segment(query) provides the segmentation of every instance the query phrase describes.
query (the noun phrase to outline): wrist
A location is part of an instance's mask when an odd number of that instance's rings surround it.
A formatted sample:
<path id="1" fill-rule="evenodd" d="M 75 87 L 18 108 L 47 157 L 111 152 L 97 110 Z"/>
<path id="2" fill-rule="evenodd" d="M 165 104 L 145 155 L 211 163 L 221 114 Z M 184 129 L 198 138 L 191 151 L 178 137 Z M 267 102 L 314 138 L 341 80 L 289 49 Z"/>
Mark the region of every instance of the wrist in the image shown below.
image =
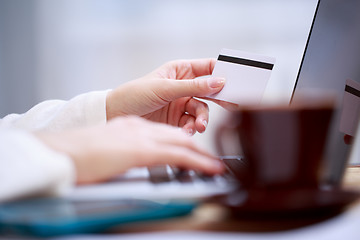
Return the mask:
<path id="1" fill-rule="evenodd" d="M 120 96 L 122 95 L 120 87 L 118 89 L 112 90 L 107 93 L 106 100 L 106 116 L 107 122 L 116 117 L 123 116 L 127 115 L 122 111 L 121 110 L 121 99 L 117 96 L 121 95 Z"/>
<path id="2" fill-rule="evenodd" d="M 84 151 L 81 149 L 86 149 L 82 144 L 85 142 L 79 141 L 78 142 L 79 134 L 77 131 L 69 131 L 65 132 L 51 133 L 39 132 L 35 133 L 34 136 L 50 149 L 54 151 L 65 155 L 70 158 L 75 170 L 76 182 L 78 183 L 82 176 L 82 171 L 81 173 L 83 159 L 89 157 L 84 155 Z M 88 153 L 91 155 L 90 151 L 85 151 Z"/>

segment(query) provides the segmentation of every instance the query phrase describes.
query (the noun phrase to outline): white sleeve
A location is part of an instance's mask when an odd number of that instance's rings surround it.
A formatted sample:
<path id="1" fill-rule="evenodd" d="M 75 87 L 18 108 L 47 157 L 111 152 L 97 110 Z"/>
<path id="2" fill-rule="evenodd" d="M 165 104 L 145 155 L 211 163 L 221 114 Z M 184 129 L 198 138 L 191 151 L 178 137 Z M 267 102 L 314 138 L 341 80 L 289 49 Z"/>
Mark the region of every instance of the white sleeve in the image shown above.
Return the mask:
<path id="1" fill-rule="evenodd" d="M 61 154 L 50 149 L 35 137 L 29 133 L 20 130 L 0 128 L 0 202 L 19 198 L 32 195 L 58 196 L 62 196 L 71 190 L 75 180 L 75 168 L 71 160 L 68 156 Z"/>
<path id="2" fill-rule="evenodd" d="M 20 129 L 33 131 L 34 130 L 62 130 L 76 127 L 93 125 L 106 122 L 106 97 L 108 90 L 106 91 L 99 91 L 82 94 L 68 101 L 58 100 L 51 100 L 40 103 L 32 108 L 24 114 L 11 114 L 6 116 L 2 119 L 0 119 L 0 126 L 5 127 L 15 127 Z"/>

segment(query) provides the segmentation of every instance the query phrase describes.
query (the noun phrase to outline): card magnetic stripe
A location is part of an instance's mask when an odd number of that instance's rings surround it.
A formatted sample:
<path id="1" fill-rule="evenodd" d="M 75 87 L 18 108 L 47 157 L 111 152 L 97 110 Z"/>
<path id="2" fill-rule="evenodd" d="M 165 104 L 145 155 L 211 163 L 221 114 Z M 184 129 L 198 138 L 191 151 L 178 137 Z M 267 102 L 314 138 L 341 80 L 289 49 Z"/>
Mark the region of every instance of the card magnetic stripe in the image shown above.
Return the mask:
<path id="1" fill-rule="evenodd" d="M 249 66 L 259 68 L 270 70 L 272 70 L 274 65 L 274 64 L 263 62 L 246 59 L 229 56 L 223 55 L 219 55 L 218 60 L 219 61 L 229 62 L 232 63 Z"/>
<path id="2" fill-rule="evenodd" d="M 360 97 L 360 91 L 348 85 L 345 86 L 345 91 L 358 97 Z"/>

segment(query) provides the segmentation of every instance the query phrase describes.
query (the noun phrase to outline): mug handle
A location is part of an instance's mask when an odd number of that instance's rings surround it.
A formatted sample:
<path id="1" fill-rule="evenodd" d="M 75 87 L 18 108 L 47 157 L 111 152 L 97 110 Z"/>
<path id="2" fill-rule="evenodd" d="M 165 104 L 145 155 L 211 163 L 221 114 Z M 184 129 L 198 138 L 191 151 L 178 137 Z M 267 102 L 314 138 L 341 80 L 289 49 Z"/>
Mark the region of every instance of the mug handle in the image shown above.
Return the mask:
<path id="1" fill-rule="evenodd" d="M 221 124 L 216 130 L 215 135 L 215 144 L 217 153 L 221 156 L 225 156 L 226 154 L 224 150 L 223 142 L 225 142 L 225 136 L 227 132 L 230 132 L 230 130 L 225 124 Z"/>
<path id="2" fill-rule="evenodd" d="M 227 142 L 229 142 L 233 143 L 234 141 L 238 141 L 238 135 L 237 137 L 235 133 L 236 133 L 235 129 L 237 128 L 236 123 L 230 118 L 226 119 L 221 125 L 218 126 L 215 132 L 215 144 L 216 150 L 219 156 L 224 156 L 229 155 L 226 151 L 225 143 L 228 141 L 225 141 L 230 139 L 231 140 Z"/>

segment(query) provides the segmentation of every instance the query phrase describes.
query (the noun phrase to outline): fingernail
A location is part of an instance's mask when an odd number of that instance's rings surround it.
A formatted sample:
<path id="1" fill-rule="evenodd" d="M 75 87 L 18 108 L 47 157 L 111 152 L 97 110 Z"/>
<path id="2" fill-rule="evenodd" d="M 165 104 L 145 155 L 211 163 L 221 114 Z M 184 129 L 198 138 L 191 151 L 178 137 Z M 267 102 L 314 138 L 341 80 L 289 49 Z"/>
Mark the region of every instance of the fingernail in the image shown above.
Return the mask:
<path id="1" fill-rule="evenodd" d="M 180 130 L 184 133 L 189 136 L 193 136 L 194 134 L 194 130 L 190 128 L 179 128 L 179 130 Z"/>
<path id="2" fill-rule="evenodd" d="M 186 129 L 186 134 L 190 136 L 193 136 L 194 132 L 192 129 Z"/>
<path id="3" fill-rule="evenodd" d="M 208 123 L 206 120 L 203 120 L 202 123 L 205 128 L 207 127 Z"/>
<path id="4" fill-rule="evenodd" d="M 225 82 L 225 79 L 223 78 L 210 78 L 209 80 L 208 78 L 208 83 L 209 87 L 214 88 L 218 88 L 223 86 Z"/>

